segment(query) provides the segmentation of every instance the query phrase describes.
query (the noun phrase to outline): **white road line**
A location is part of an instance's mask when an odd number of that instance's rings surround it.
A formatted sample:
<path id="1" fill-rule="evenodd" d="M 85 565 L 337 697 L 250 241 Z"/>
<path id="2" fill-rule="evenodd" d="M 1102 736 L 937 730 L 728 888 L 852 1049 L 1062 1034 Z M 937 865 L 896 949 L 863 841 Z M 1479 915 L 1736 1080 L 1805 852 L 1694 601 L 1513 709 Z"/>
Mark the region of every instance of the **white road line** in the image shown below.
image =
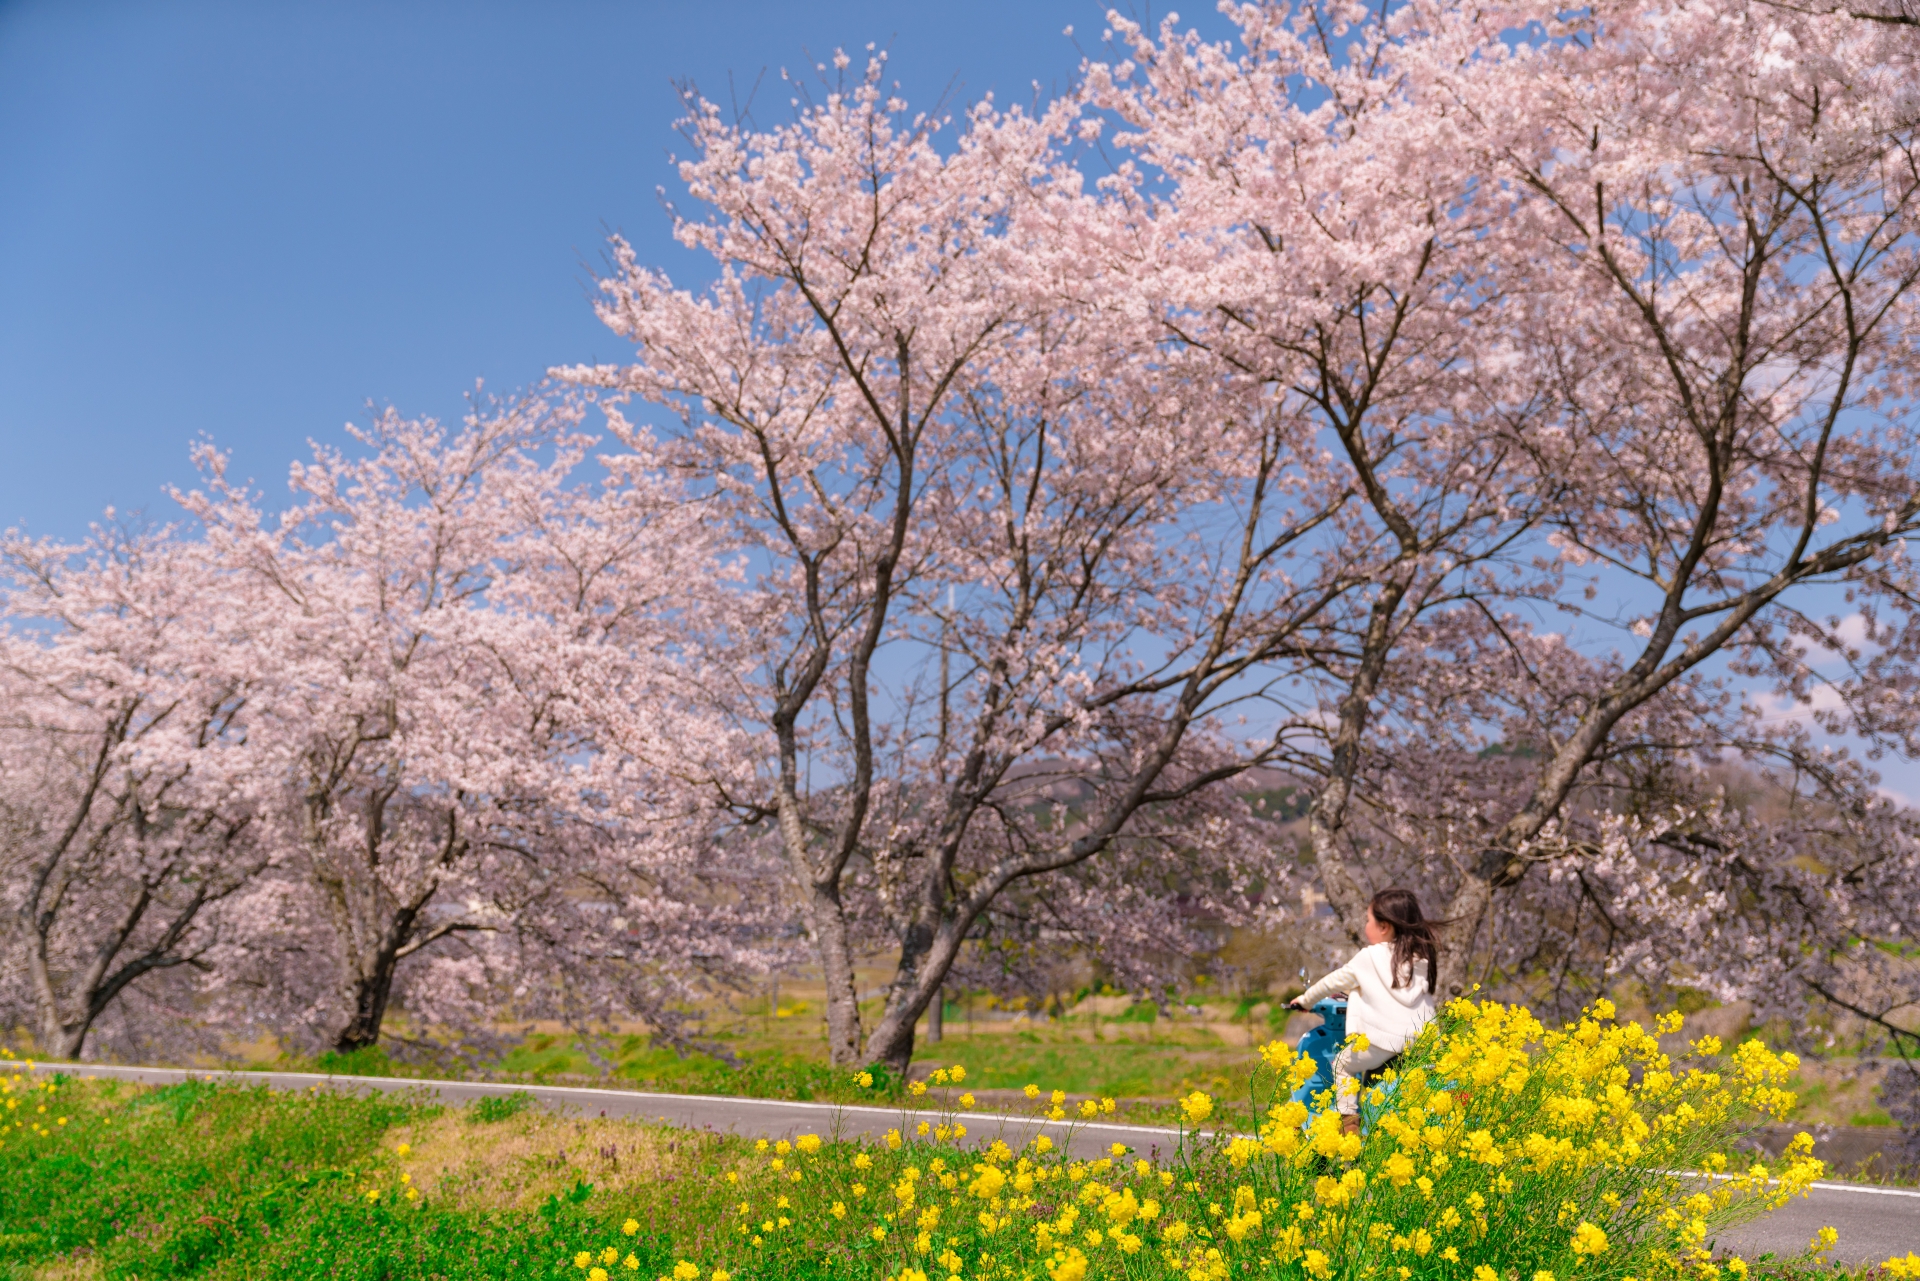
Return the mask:
<path id="1" fill-rule="evenodd" d="M 1824 1181 L 1812 1181 L 1805 1186 L 1810 1189 L 1893 1196 L 1920 1199 L 1920 1189 L 1909 1189 L 1870 1185 L 1861 1185 Z M 1665 1170 L 1660 1173 L 1719 1181 L 1739 1179 L 1745 1177 L 1738 1173 L 1728 1173 L 1699 1171 Z M 1777 1184 L 1780 1180 L 1768 1179 L 1769 1186 Z"/>
<path id="2" fill-rule="evenodd" d="M 1920 1199 L 1920 1190 L 1817 1181 L 1807 1185 L 1811 1188 L 1823 1190 Z"/>
<path id="3" fill-rule="evenodd" d="M 457 1090 L 496 1095 L 516 1093 L 547 1094 L 570 1100 L 580 1095 L 600 1099 L 667 1101 L 674 1104 L 727 1102 L 748 1109 L 803 1109 L 833 1114 L 860 1113 L 880 1117 L 927 1119 L 932 1112 L 858 1105 L 720 1095 L 693 1095 L 590 1087 L 412 1078 L 386 1078 L 327 1074 L 60 1063 L 34 1061 L 35 1071 L 66 1071 L 86 1079 L 105 1073 L 110 1080 L 115 1073 L 170 1073 L 185 1078 L 217 1079 L 242 1084 L 250 1081 L 361 1085 L 378 1090 L 451 1087 Z M 1147 1134 L 1179 1138 L 1180 1131 L 1173 1128 L 1112 1122 L 1081 1122 L 1072 1117 L 1057 1122 L 1042 1116 L 1027 1116 L 953 1109 L 939 1112 L 961 1122 L 999 1122 L 1003 1127 L 1026 1125 L 1070 1129 L 1077 1134 L 1095 1130 L 1138 1135 Z"/>

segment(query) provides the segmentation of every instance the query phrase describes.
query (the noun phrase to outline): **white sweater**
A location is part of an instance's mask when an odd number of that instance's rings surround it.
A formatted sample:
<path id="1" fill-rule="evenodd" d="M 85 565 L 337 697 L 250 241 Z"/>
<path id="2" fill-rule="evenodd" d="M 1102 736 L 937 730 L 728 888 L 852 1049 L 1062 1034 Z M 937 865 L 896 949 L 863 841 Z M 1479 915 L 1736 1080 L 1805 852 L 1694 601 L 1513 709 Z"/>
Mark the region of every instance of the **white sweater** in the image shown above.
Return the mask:
<path id="1" fill-rule="evenodd" d="M 1332 994 L 1345 993 L 1348 1001 L 1346 1023 L 1347 1034 L 1364 1033 L 1372 1047 L 1396 1054 L 1411 1042 L 1435 1015 L 1434 1001 L 1427 983 L 1425 960 L 1415 958 L 1412 981 L 1405 987 L 1393 987 L 1391 941 L 1363 947 L 1349 962 L 1312 985 L 1298 1000 L 1307 1007 Z"/>

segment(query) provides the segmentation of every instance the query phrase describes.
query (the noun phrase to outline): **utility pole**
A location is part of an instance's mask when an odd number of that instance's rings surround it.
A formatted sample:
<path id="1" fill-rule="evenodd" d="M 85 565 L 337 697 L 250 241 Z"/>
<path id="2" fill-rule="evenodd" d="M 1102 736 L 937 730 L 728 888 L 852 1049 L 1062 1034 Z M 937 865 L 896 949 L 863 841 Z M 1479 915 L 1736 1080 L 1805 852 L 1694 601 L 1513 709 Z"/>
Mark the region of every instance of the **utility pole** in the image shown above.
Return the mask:
<path id="1" fill-rule="evenodd" d="M 936 749 L 936 771 L 939 782 L 944 786 L 947 780 L 947 764 L 949 745 L 950 715 L 950 646 L 948 634 L 954 606 L 954 589 L 950 584 L 948 596 L 948 620 L 943 620 L 940 648 L 939 677 L 938 735 Z"/>
<path id="2" fill-rule="evenodd" d="M 936 776 L 943 787 L 946 783 L 950 722 L 950 647 L 948 633 L 954 606 L 954 588 L 950 584 L 948 595 L 948 619 L 943 621 L 940 647 L 938 733 L 936 749 Z M 944 1031 L 944 984 L 935 990 L 928 1013 L 927 1043 L 934 1044 L 942 1042 Z"/>

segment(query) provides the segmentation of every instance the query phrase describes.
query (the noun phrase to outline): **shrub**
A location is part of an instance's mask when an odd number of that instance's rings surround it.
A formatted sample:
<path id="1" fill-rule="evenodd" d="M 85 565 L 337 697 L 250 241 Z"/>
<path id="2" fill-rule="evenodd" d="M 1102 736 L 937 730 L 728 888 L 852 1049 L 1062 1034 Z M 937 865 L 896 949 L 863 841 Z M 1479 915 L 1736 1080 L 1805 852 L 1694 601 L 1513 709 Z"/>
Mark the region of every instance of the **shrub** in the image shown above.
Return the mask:
<path id="1" fill-rule="evenodd" d="M 495 1123 L 507 1120 L 526 1110 L 534 1101 L 533 1096 L 525 1091 L 515 1091 L 503 1096 L 487 1096 L 477 1099 L 468 1108 L 468 1119 L 475 1124 Z"/>
<path id="2" fill-rule="evenodd" d="M 1234 1211 L 1223 1221 L 1231 1255 L 1255 1252 L 1319 1278 L 1421 1274 L 1479 1278 L 1667 1276 L 1710 1262 L 1704 1243 L 1718 1230 L 1752 1218 L 1800 1193 L 1822 1170 L 1804 1133 L 1791 1144 L 1780 1168 L 1728 1173 L 1732 1143 L 1759 1120 L 1784 1118 L 1795 1100 L 1783 1086 L 1798 1061 L 1750 1040 L 1726 1055 L 1714 1037 L 1694 1043 L 1696 1062 L 1678 1071 L 1645 1028 L 1615 1023 L 1612 1004 L 1600 1001 L 1578 1021 L 1550 1033 L 1523 1008 L 1459 1000 L 1405 1054 L 1397 1078 L 1371 1088 L 1361 1103 L 1370 1123 L 1366 1137 L 1343 1135 L 1331 1108 L 1309 1119 L 1308 1108 L 1287 1098 L 1268 1100 L 1260 1135 L 1229 1140 L 1214 1161 L 1187 1178 L 1210 1199 L 1231 1183 Z M 1277 1086 L 1298 1086 L 1312 1067 L 1277 1042 L 1262 1051 Z M 1678 1030 L 1678 1013 L 1663 1019 L 1660 1031 Z"/>

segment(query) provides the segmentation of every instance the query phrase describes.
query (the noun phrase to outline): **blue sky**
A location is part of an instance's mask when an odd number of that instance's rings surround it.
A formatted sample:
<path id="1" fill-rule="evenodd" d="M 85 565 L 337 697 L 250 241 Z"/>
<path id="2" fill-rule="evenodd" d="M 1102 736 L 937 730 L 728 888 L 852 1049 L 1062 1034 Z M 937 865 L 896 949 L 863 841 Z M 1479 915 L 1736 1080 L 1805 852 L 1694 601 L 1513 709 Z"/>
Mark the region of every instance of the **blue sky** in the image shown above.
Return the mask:
<path id="1" fill-rule="evenodd" d="M 1032 81 L 1063 86 L 1080 60 L 1066 25 L 1097 42 L 1106 6 L 1096 0 L 973 0 L 960 6 L 833 0 L 829 3 L 310 3 L 0 2 L 0 524 L 74 537 L 107 505 L 171 517 L 163 485 L 191 480 L 187 445 L 203 432 L 235 452 L 234 470 L 280 495 L 287 463 L 376 403 L 419 414 L 457 415 L 476 377 L 502 392 L 535 382 L 549 364 L 622 358 L 623 346 L 593 319 L 588 296 L 608 230 L 624 232 L 647 257 L 684 276 L 700 271 L 671 241 L 656 187 L 672 183 L 676 81 L 690 78 L 724 102 L 730 72 L 742 98 L 765 67 L 755 115 L 768 123 L 788 112 L 776 73 L 879 41 L 912 101 L 1030 98 Z"/>
<path id="2" fill-rule="evenodd" d="M 692 79 L 712 97 L 745 96 L 764 69 L 755 115 L 768 124 L 788 113 L 778 74 L 878 41 L 914 103 L 968 102 L 991 90 L 1004 102 L 1067 83 L 1081 57 L 1065 26 L 1096 48 L 1106 5 L 1097 0 L 975 0 L 960 6 L 833 0 L 821 3 L 482 2 L 0 0 L 0 525 L 77 538 L 106 505 L 172 519 L 166 484 L 192 482 L 188 443 L 204 433 L 235 453 L 233 471 L 281 497 L 288 463 L 376 404 L 452 418 L 477 377 L 499 392 L 530 385 L 550 364 L 623 359 L 626 350 L 591 314 L 591 285 L 608 231 L 625 233 L 646 257 L 694 284 L 706 269 L 672 242 L 656 188 L 673 185 L 675 82 Z M 1889 783 L 1920 795 L 1915 765 L 1887 762 Z M 1207 5 L 1185 15 L 1215 34 L 1225 26 Z M 1123 4 L 1133 15 L 1157 22 L 1161 11 Z"/>

